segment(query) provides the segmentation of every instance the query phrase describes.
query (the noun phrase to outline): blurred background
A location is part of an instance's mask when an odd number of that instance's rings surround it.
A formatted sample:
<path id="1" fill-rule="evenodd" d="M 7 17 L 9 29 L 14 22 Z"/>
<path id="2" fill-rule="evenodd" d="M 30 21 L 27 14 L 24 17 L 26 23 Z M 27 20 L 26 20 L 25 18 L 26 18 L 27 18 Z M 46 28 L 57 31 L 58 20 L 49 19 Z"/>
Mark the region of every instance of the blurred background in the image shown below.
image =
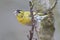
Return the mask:
<path id="1" fill-rule="evenodd" d="M 14 14 L 13 13 L 16 9 L 29 10 L 29 0 L 0 0 L 0 40 L 28 40 L 27 36 L 29 33 L 28 34 L 30 27 L 27 27 L 19 23 L 18 22 Z M 60 24 L 60 0 L 58 0 L 58 2 L 56 8 L 54 9 L 55 23 L 55 28 L 56 28 L 54 36 L 55 40 L 60 40 L 60 26 L 59 28 Z"/>

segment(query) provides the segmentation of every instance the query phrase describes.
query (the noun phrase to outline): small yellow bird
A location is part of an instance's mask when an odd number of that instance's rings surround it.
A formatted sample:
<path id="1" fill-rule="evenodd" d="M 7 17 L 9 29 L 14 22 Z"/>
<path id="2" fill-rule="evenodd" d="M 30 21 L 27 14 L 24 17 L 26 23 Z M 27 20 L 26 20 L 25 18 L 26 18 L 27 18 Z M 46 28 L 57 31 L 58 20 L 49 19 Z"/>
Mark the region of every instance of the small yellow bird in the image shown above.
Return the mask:
<path id="1" fill-rule="evenodd" d="M 26 25 L 31 25 L 31 16 L 29 11 L 17 10 L 15 11 L 14 12 L 16 17 L 19 23 Z M 43 16 L 43 13 L 36 13 L 38 14 L 34 16 L 34 18 L 35 20 L 40 22 L 43 18 L 47 16 L 48 15 Z M 34 11 L 33 14 L 36 14 Z"/>
<path id="2" fill-rule="evenodd" d="M 27 24 L 31 24 L 31 21 L 30 12 L 28 11 L 16 10 L 15 13 L 16 17 L 18 21 L 19 22 L 25 25 Z"/>

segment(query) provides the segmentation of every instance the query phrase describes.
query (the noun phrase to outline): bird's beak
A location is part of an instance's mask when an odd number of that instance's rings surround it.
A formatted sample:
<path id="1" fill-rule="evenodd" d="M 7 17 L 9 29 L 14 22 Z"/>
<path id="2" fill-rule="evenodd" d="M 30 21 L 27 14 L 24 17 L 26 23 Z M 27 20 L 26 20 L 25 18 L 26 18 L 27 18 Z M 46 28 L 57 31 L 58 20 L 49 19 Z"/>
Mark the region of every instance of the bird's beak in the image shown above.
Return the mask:
<path id="1" fill-rule="evenodd" d="M 16 16 L 17 15 L 17 11 L 15 11 L 12 13 Z"/>

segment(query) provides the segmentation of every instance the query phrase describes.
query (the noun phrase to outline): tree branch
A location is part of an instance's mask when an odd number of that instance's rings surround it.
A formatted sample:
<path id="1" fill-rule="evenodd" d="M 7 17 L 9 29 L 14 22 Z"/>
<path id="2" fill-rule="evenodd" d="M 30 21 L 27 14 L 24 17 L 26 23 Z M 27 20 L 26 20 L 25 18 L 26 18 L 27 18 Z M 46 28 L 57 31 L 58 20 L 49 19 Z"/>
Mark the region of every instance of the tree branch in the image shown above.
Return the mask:
<path id="1" fill-rule="evenodd" d="M 34 29 L 35 24 L 33 12 L 33 5 L 31 1 L 29 1 L 30 7 L 31 19 L 32 23 L 32 27 L 30 31 L 30 36 L 29 40 L 32 40 L 33 39 Z"/>

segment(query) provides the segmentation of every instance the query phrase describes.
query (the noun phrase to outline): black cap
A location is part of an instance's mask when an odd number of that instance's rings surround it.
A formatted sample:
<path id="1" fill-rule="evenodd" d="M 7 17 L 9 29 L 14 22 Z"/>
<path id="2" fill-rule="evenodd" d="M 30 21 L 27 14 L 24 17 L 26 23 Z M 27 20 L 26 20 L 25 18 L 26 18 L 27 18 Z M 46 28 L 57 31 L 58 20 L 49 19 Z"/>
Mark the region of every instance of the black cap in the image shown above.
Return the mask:
<path id="1" fill-rule="evenodd" d="M 20 13 L 21 10 L 17 10 L 17 13 Z"/>

